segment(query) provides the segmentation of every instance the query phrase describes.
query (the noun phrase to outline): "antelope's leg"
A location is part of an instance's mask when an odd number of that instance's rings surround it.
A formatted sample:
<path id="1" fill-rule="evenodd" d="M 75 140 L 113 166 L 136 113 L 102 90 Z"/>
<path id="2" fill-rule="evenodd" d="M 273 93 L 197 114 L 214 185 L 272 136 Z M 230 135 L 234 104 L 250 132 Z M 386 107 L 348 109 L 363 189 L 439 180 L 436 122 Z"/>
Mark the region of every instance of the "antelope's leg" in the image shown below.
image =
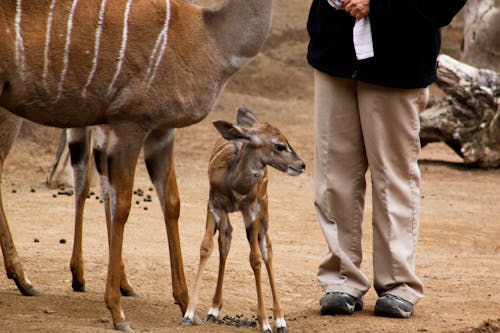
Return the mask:
<path id="1" fill-rule="evenodd" d="M 110 201 L 112 221 L 111 226 L 111 238 L 107 279 L 104 298 L 107 308 L 110 310 L 115 328 L 124 331 L 131 331 L 130 325 L 127 323 L 120 301 L 120 284 L 123 273 L 122 268 L 122 255 L 124 228 L 130 212 L 134 174 L 138 156 L 144 139 L 142 132 L 130 124 L 126 124 L 130 126 L 117 126 L 113 130 L 115 139 L 117 143 L 114 147 L 109 147 L 107 161 Z"/>
<path id="2" fill-rule="evenodd" d="M 73 172 L 74 185 L 75 203 L 74 230 L 74 238 L 72 254 L 70 262 L 70 267 L 72 274 L 72 287 L 74 291 L 85 292 L 84 265 L 82 244 L 83 232 L 83 216 L 86 199 L 89 191 L 90 177 L 90 138 L 88 129 L 84 128 L 74 128 L 66 130 L 68 144 Z"/>
<path id="3" fill-rule="evenodd" d="M 7 277 L 14 280 L 19 290 L 23 295 L 28 296 L 38 295 L 38 293 L 33 287 L 30 281 L 25 275 L 13 241 L 9 226 L 4 212 L 0 188 L 0 243 L 2 250 Z M 4 162 L 20 129 L 22 123 L 22 119 L 9 113 L 6 109 L 0 108 L 0 185 Z"/>
<path id="4" fill-rule="evenodd" d="M 188 291 L 186 283 L 181 249 L 179 235 L 179 227 L 178 222 L 180 211 L 180 202 L 173 160 L 173 149 L 175 133 L 175 129 L 164 129 L 152 132 L 148 137 L 145 143 L 144 148 L 145 161 L 150 178 L 156 189 L 163 212 L 166 228 L 169 248 L 172 282 L 172 287 L 173 297 L 179 305 L 183 316 L 184 315 L 188 304 Z"/>
<path id="5" fill-rule="evenodd" d="M 232 228 L 227 214 L 224 210 L 219 210 L 218 223 L 218 227 L 219 235 L 218 239 L 219 253 L 219 266 L 217 284 L 213 299 L 211 308 L 209 310 L 206 321 L 213 322 L 217 319 L 223 304 L 223 283 L 225 271 L 225 267 L 228 254 L 229 254 L 232 236 Z"/>
<path id="6" fill-rule="evenodd" d="M 69 163 L 70 157 L 69 151 L 67 143 L 67 129 L 62 129 L 60 139 L 58 146 L 54 163 L 50 174 L 47 179 L 47 184 L 52 187 L 56 187 L 65 181 L 63 176 Z"/>
<path id="7" fill-rule="evenodd" d="M 247 232 L 247 237 L 250 244 L 250 254 L 249 258 L 251 267 L 254 272 L 258 304 L 258 312 L 257 317 L 263 332 L 268 333 L 272 333 L 272 329 L 268 318 L 264 303 L 262 288 L 261 272 L 262 262 L 263 261 L 261 252 L 259 246 L 259 222 L 256 218 L 256 210 L 252 208 L 248 211 L 243 212 L 244 219 Z"/>
<path id="8" fill-rule="evenodd" d="M 111 248 L 111 232 L 112 216 L 109 191 L 110 187 L 108 176 L 108 157 L 106 154 L 107 141 L 106 128 L 103 126 L 97 128 L 92 132 L 94 135 L 94 140 L 93 155 L 97 171 L 99 175 L 101 191 L 101 199 L 102 197 L 105 213 L 108 240 L 108 247 Z M 123 296 L 139 296 L 129 281 L 126 275 L 124 262 L 122 257 L 121 264 L 121 270 L 122 270 L 120 282 L 120 291 Z"/>
<path id="9" fill-rule="evenodd" d="M 260 234 L 259 241 L 260 248 L 268 275 L 273 298 L 273 312 L 278 333 L 287 333 L 286 322 L 284 316 L 284 312 L 281 304 L 278 291 L 276 287 L 273 264 L 273 258 L 272 243 L 268 231 L 268 207 L 267 196 L 261 196 L 258 201 L 260 206 L 259 213 L 259 230 Z"/>
<path id="10" fill-rule="evenodd" d="M 265 263 L 268 275 L 273 298 L 273 312 L 276 323 L 277 331 L 279 333 L 287 333 L 286 322 L 284 316 L 284 312 L 281 304 L 278 291 L 276 287 L 273 265 L 273 256 L 271 240 L 268 233 L 266 232 L 262 234 L 260 242 L 261 251 L 263 254 L 263 259 Z"/>
<path id="11" fill-rule="evenodd" d="M 196 308 L 198 304 L 199 300 L 199 293 L 201 285 L 201 276 L 204 271 L 209 258 L 213 251 L 213 247 L 214 243 L 213 238 L 215 234 L 216 230 L 216 219 L 214 216 L 215 213 L 209 208 L 207 210 L 207 216 L 205 233 L 200 247 L 200 257 L 199 266 L 194 285 L 192 292 L 186 312 L 184 316 L 184 325 L 190 325 L 197 322 L 198 318 L 196 316 Z"/>

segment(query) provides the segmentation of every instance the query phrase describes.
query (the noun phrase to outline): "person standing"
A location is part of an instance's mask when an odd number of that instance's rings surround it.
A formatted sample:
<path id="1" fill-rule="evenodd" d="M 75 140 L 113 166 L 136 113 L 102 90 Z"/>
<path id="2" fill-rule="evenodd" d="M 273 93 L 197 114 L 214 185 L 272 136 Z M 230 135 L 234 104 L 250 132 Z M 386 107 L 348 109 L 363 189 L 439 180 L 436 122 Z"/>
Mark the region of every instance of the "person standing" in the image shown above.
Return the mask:
<path id="1" fill-rule="evenodd" d="M 320 263 L 317 277 L 325 292 L 320 301 L 320 314 L 325 315 L 350 314 L 363 308 L 363 296 L 370 288 L 370 281 L 360 268 L 362 260 L 362 224 L 366 187 L 365 176 L 370 170 L 372 189 L 373 258 L 374 287 L 379 297 L 374 308 L 375 315 L 398 318 L 409 318 L 414 311 L 414 306 L 423 295 L 423 285 L 415 270 L 415 259 L 419 225 L 420 173 L 417 160 L 420 151 L 419 130 L 419 112 L 423 110 L 428 100 L 428 86 L 436 80 L 437 57 L 440 49 L 440 28 L 449 24 L 467 0 L 312 0 L 307 25 L 310 38 L 307 60 L 314 69 L 315 85 L 315 208 L 329 251 Z"/>

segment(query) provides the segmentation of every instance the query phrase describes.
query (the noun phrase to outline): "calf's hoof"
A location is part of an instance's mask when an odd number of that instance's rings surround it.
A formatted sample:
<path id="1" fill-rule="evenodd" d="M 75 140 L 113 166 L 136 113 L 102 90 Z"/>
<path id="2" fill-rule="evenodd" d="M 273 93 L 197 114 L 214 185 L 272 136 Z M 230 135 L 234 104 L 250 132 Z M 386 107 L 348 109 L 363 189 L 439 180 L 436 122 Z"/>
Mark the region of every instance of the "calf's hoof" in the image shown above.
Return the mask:
<path id="1" fill-rule="evenodd" d="M 129 323 L 127 322 L 120 322 L 118 323 L 114 323 L 114 328 L 117 330 L 124 332 L 133 332 L 133 331 Z"/>

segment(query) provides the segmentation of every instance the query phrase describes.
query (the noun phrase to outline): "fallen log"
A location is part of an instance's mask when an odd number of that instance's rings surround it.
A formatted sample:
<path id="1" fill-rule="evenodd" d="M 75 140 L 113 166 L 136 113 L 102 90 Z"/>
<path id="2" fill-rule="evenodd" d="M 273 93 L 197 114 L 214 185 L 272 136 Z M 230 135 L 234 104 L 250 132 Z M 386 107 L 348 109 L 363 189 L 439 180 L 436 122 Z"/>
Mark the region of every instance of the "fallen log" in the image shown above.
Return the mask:
<path id="1" fill-rule="evenodd" d="M 483 168 L 495 168 L 500 167 L 500 74 L 494 71 L 485 69 L 479 69 L 458 61 L 446 55 L 439 55 L 438 79 L 437 85 L 446 93 L 445 97 L 429 105 L 420 115 L 421 128 L 420 135 L 422 147 L 431 142 L 444 142 L 460 156 L 466 164 Z"/>

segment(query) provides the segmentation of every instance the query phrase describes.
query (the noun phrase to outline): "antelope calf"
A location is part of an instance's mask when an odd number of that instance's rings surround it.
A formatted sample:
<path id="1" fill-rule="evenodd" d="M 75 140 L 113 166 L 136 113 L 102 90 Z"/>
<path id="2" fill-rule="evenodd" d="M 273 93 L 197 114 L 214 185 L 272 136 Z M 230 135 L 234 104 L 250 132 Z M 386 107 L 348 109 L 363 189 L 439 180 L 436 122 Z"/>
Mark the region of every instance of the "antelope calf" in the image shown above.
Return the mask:
<path id="1" fill-rule="evenodd" d="M 216 291 L 206 321 L 215 321 L 222 306 L 222 286 L 226 259 L 230 248 L 232 228 L 227 213 L 239 211 L 242 213 L 250 248 L 250 263 L 255 275 L 258 303 L 258 320 L 264 333 L 272 332 L 264 304 L 261 283 L 261 266 L 264 261 L 267 270 L 274 302 L 274 315 L 278 332 L 286 333 L 286 324 L 275 283 L 272 265 L 272 251 L 271 242 L 268 232 L 268 208 L 267 187 L 268 181 L 267 164 L 292 176 L 303 174 L 306 165 L 291 147 L 286 138 L 278 129 L 267 123 L 259 121 L 253 113 L 244 108 L 238 108 L 237 113 L 237 125 L 222 121 L 215 121 L 214 125 L 222 136 L 217 142 L 213 150 L 208 169 L 210 187 L 205 234 L 200 249 L 200 262 L 192 296 L 184 317 L 184 324 L 188 325 L 198 321 L 195 311 L 199 297 L 201 275 L 213 250 L 213 236 L 219 231 L 219 251 L 220 255 L 219 270 Z"/>

